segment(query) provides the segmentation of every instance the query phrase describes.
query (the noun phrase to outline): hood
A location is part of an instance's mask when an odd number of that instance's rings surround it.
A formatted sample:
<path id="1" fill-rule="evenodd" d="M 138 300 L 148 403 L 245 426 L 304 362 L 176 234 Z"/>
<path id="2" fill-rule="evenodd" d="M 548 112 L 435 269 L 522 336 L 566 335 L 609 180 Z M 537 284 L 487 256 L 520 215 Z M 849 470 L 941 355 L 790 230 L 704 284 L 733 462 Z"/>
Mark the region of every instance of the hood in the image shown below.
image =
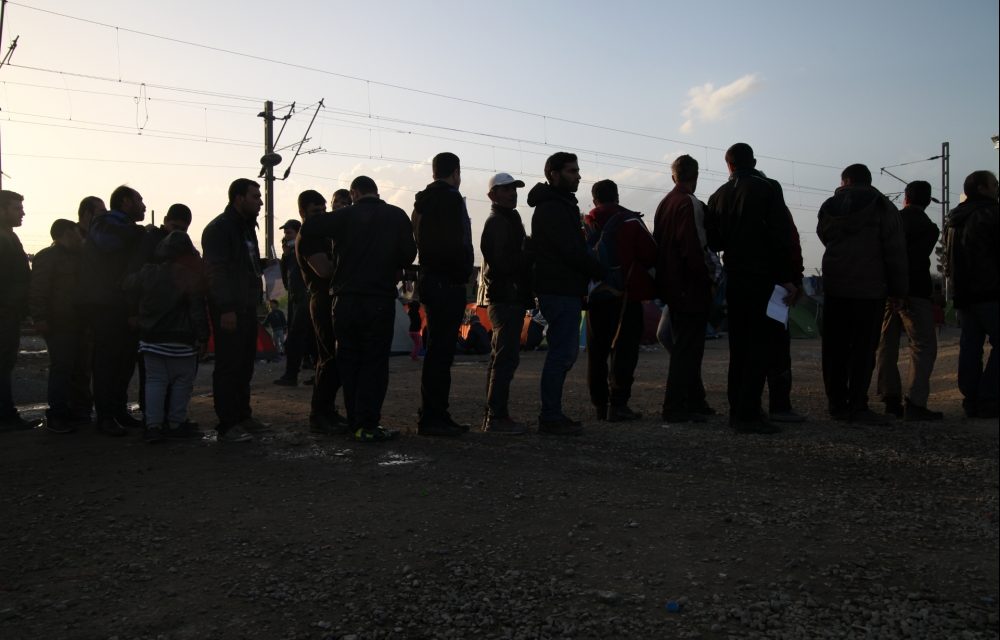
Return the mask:
<path id="1" fill-rule="evenodd" d="M 602 227 L 614 216 L 619 213 L 633 213 L 641 218 L 641 214 L 636 212 L 632 212 L 618 204 L 603 204 L 592 209 L 585 217 L 585 223 L 590 226 Z"/>
<path id="2" fill-rule="evenodd" d="M 417 193 L 415 197 L 415 203 L 421 203 L 428 199 L 432 198 L 444 191 L 458 191 L 453 186 L 448 183 L 441 180 L 435 180 L 435 181 L 427 185 L 424 190 Z"/>
<path id="3" fill-rule="evenodd" d="M 172 260 L 182 256 L 189 256 L 195 254 L 196 251 L 190 238 L 187 234 L 181 231 L 172 231 L 163 240 L 159 242 L 155 250 L 155 256 L 157 260 L 162 261 Z"/>
<path id="4" fill-rule="evenodd" d="M 567 203 L 575 207 L 578 202 L 576 198 L 572 193 L 558 190 L 547 183 L 538 183 L 528 192 L 527 203 L 529 206 L 534 207 L 549 201 L 559 201 Z"/>
<path id="5" fill-rule="evenodd" d="M 1000 211 L 1000 206 L 997 201 L 987 197 L 981 196 L 975 196 L 961 203 L 949 213 L 947 226 L 958 227 L 963 226 L 972 215 L 980 211 L 993 209 L 995 212 Z"/>
<path id="6" fill-rule="evenodd" d="M 892 205 L 879 191 L 869 186 L 850 186 L 839 188 L 831 199 L 826 222 L 831 228 L 836 228 L 845 235 L 852 235 L 858 233 L 873 215 L 877 215 L 890 210 Z"/>

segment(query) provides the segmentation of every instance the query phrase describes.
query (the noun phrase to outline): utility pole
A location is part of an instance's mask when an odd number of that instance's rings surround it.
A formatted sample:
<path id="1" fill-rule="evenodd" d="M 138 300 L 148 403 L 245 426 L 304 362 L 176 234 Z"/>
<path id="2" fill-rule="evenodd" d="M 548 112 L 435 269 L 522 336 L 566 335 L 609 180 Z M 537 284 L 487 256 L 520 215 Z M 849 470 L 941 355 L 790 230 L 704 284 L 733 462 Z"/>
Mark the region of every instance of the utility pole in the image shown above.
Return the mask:
<path id="1" fill-rule="evenodd" d="M 943 142 L 941 155 L 942 163 L 942 192 L 941 203 L 942 207 L 941 218 L 941 234 L 942 240 L 945 236 L 946 230 L 945 226 L 950 206 L 950 142 Z M 949 278 L 945 277 L 942 281 L 942 289 L 945 301 L 949 299 L 950 294 L 949 287 Z"/>
<path id="2" fill-rule="evenodd" d="M 266 101 L 264 111 L 258 115 L 264 118 L 264 134 L 265 154 L 261 161 L 263 168 L 265 192 L 265 250 L 267 259 L 276 259 L 276 255 L 274 247 L 274 173 L 273 168 L 276 163 L 272 162 L 274 158 L 273 125 L 274 119 L 272 101 Z"/>

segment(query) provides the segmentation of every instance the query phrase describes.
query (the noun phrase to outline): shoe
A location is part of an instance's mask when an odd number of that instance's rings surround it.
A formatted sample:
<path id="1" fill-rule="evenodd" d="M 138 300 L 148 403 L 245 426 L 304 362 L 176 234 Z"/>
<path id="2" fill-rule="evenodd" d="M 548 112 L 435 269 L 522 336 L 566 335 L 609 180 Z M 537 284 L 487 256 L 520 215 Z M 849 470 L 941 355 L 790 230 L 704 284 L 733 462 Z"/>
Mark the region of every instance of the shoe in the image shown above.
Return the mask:
<path id="1" fill-rule="evenodd" d="M 583 431 L 582 424 L 564 416 L 555 420 L 539 420 L 539 433 L 548 435 L 567 436 L 580 435 Z"/>
<path id="2" fill-rule="evenodd" d="M 665 410 L 661 412 L 661 420 L 669 424 L 673 424 L 689 422 L 696 423 L 707 423 L 706 414 L 691 412 Z"/>
<path id="3" fill-rule="evenodd" d="M 607 415 L 607 420 L 612 423 L 617 422 L 634 421 L 642 418 L 642 414 L 631 410 L 627 405 L 617 406 L 612 405 L 608 408 Z"/>
<path id="4" fill-rule="evenodd" d="M 832 407 L 827 410 L 832 420 L 840 422 L 849 422 L 850 420 L 851 413 L 847 407 L 842 407 L 838 406 L 836 407 Z"/>
<path id="5" fill-rule="evenodd" d="M 310 432 L 324 435 L 341 435 L 349 432 L 349 427 L 346 422 L 336 420 L 331 416 L 323 415 L 309 415 L 309 428 Z"/>
<path id="6" fill-rule="evenodd" d="M 885 414 L 894 416 L 897 418 L 904 418 L 904 406 L 902 402 L 899 398 L 893 398 L 892 397 L 884 399 L 885 407 Z"/>
<path id="7" fill-rule="evenodd" d="M 770 412 L 768 417 L 771 422 L 782 423 L 802 423 L 806 421 L 806 416 L 798 413 L 791 409 L 786 410 Z"/>
<path id="8" fill-rule="evenodd" d="M 248 433 L 255 435 L 272 432 L 270 425 L 264 423 L 252 417 L 249 417 L 238 423 Z"/>
<path id="9" fill-rule="evenodd" d="M 883 426 L 888 425 L 890 421 L 889 417 L 877 413 L 867 408 L 859 410 L 851 411 L 850 413 L 849 422 L 857 424 L 876 426 Z"/>
<path id="10" fill-rule="evenodd" d="M 459 430 L 463 433 L 468 433 L 472 427 L 468 424 L 462 423 L 457 423 L 450 415 L 445 418 L 445 420 L 448 424 L 454 428 Z"/>
<path id="11" fill-rule="evenodd" d="M 763 418 L 755 420 L 745 421 L 734 421 L 730 424 L 737 433 L 758 434 L 774 434 L 782 431 L 781 427 Z"/>
<path id="12" fill-rule="evenodd" d="M 245 429 L 241 423 L 220 432 L 218 436 L 218 441 L 225 443 L 235 443 L 250 442 L 254 440 L 254 436 Z"/>
<path id="13" fill-rule="evenodd" d="M 360 428 L 355 431 L 353 435 L 353 439 L 358 442 L 365 442 L 367 443 L 388 441 L 396 439 L 399 435 L 399 431 L 395 430 L 387 429 L 380 425 L 370 428 Z"/>
<path id="14" fill-rule="evenodd" d="M 92 416 L 88 413 L 82 413 L 78 414 L 72 414 L 65 420 L 70 424 L 76 426 L 83 426 L 91 424 L 93 420 Z"/>
<path id="15" fill-rule="evenodd" d="M 144 425 L 144 421 L 137 418 L 128 413 L 124 413 L 114 417 L 114 420 L 123 427 L 134 429 L 142 428 Z"/>
<path id="16" fill-rule="evenodd" d="M 423 436 L 459 437 L 465 432 L 460 427 L 454 426 L 450 421 L 442 419 L 424 419 L 418 422 L 417 434 Z"/>
<path id="17" fill-rule="evenodd" d="M 717 415 L 717 411 L 706 403 L 702 404 L 694 407 L 692 407 L 687 410 L 691 413 L 703 416 L 712 416 Z"/>
<path id="18" fill-rule="evenodd" d="M 51 415 L 47 415 L 44 420 L 44 424 L 43 425 L 46 430 L 58 434 L 68 434 L 76 431 L 76 427 L 72 421 L 68 418 L 55 416 Z"/>
<path id="19" fill-rule="evenodd" d="M 608 420 L 608 416 L 609 410 L 607 405 L 595 405 L 595 416 L 598 421 L 604 421 Z"/>
<path id="20" fill-rule="evenodd" d="M 925 407 L 918 406 L 907 401 L 905 407 L 903 418 L 905 422 L 932 421 L 942 420 L 944 416 L 943 412 L 929 410 Z"/>
<path id="21" fill-rule="evenodd" d="M 198 427 L 197 423 L 190 421 L 186 421 L 174 426 L 167 425 L 163 430 L 163 434 L 166 438 L 173 439 L 202 439 L 205 435 Z"/>
<path id="22" fill-rule="evenodd" d="M 509 417 L 498 418 L 494 417 L 485 419 L 482 432 L 515 435 L 524 434 L 528 432 L 528 427 L 523 423 L 514 420 Z"/>
<path id="23" fill-rule="evenodd" d="M 303 381 L 303 385 L 309 386 L 313 386 L 315 383 L 315 376 L 311 376 L 310 378 L 306 379 Z"/>
<path id="24" fill-rule="evenodd" d="M 146 427 L 143 432 L 143 440 L 148 443 L 154 443 L 163 441 L 165 438 L 164 431 L 161 425 L 152 425 Z"/>
<path id="25" fill-rule="evenodd" d="M 283 376 L 273 381 L 273 384 L 281 386 L 291 386 L 293 387 L 298 385 L 298 382 L 296 378 L 290 378 Z"/>
<path id="26" fill-rule="evenodd" d="M 121 437 L 126 435 L 127 431 L 125 427 L 119 424 L 117 420 L 109 418 L 98 419 L 97 426 L 97 430 L 100 432 L 112 437 Z"/>

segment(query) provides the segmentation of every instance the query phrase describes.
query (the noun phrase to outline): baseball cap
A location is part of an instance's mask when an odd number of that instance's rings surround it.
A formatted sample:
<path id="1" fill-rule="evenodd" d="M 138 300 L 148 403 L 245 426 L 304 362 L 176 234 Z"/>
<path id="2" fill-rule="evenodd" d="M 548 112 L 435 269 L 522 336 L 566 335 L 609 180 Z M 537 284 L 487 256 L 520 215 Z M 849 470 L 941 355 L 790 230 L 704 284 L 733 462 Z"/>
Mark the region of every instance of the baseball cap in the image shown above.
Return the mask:
<path id="1" fill-rule="evenodd" d="M 503 186 L 512 184 L 516 187 L 525 187 L 525 182 L 516 179 L 508 173 L 501 172 L 490 178 L 488 185 L 488 190 L 492 190 L 496 186 Z"/>
<path id="2" fill-rule="evenodd" d="M 298 231 L 301 229 L 301 222 L 298 220 L 292 219 L 287 221 L 279 227 L 280 230 L 284 230 L 287 228 L 295 229 L 293 230 Z"/>

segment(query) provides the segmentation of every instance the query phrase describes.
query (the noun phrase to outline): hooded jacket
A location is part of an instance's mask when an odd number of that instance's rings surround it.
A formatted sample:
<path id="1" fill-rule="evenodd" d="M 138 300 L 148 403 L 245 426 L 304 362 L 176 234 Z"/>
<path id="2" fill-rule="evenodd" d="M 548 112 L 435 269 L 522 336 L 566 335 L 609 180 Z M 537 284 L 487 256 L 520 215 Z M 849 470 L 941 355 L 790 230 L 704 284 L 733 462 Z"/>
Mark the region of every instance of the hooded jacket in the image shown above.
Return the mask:
<path id="1" fill-rule="evenodd" d="M 485 224 L 481 239 L 480 248 L 483 256 L 482 281 L 477 297 L 479 306 L 487 306 L 491 304 L 520 304 L 526 309 L 532 306 L 531 277 L 531 262 L 525 246 L 526 234 L 520 215 L 515 209 L 508 209 L 494 204 Z"/>
<path id="2" fill-rule="evenodd" d="M 656 282 L 657 294 L 670 308 L 682 312 L 705 312 L 711 308 L 715 267 L 711 262 L 704 226 L 704 206 L 687 187 L 677 185 L 661 202 L 656 211 L 654 221 L 654 235 L 657 245 Z M 699 214 L 701 218 L 700 229 L 698 218 Z"/>
<path id="3" fill-rule="evenodd" d="M 898 210 L 883 194 L 873 187 L 865 185 L 839 187 L 833 196 L 824 202 L 819 211 L 817 233 L 825 248 L 822 263 L 824 293 L 830 296 L 859 299 L 878 299 L 887 297 L 904 297 L 908 295 L 908 269 L 904 235 Z"/>
<path id="4" fill-rule="evenodd" d="M 528 205 L 534 208 L 531 223 L 531 246 L 534 260 L 533 271 L 533 290 L 535 294 L 545 294 L 582 297 L 586 295 L 589 281 L 604 276 L 601 264 L 587 248 L 581 225 L 580 214 L 576 198 L 572 193 L 556 189 L 547 183 L 538 183 L 530 191 L 527 198 Z"/>
<path id="5" fill-rule="evenodd" d="M 29 313 L 34 321 L 48 323 L 50 332 L 75 327 L 79 321 L 79 313 L 76 301 L 82 247 L 76 250 L 72 250 L 62 245 L 55 243 L 39 251 L 35 256 L 32 265 L 32 274 L 29 297 Z"/>
<path id="6" fill-rule="evenodd" d="M 452 284 L 463 285 L 469 281 L 473 272 L 474 253 L 471 232 L 471 224 L 464 199 L 459 190 L 441 179 L 428 184 L 424 190 L 416 194 L 412 216 L 412 233 L 418 247 L 421 276 L 429 275 L 441 278 Z"/>
<path id="7" fill-rule="evenodd" d="M 621 270 L 628 276 L 625 282 L 625 294 L 628 300 L 633 301 L 651 300 L 655 295 L 655 289 L 650 270 L 655 267 L 656 257 L 656 245 L 640 214 L 628 210 L 618 204 L 603 204 L 596 207 L 587 214 L 584 221 L 587 228 L 599 233 L 608 221 L 620 213 L 631 214 L 635 216 L 621 224 L 617 233 L 615 250 Z"/>
<path id="8" fill-rule="evenodd" d="M 231 204 L 207 225 L 202 234 L 202 246 L 208 281 L 210 304 L 220 313 L 253 310 L 261 300 L 263 291 L 259 248 L 254 223 L 248 222 Z"/>
<path id="9" fill-rule="evenodd" d="M 968 199 L 950 212 L 946 226 L 946 239 L 947 271 L 956 308 L 965 308 L 973 304 L 984 302 L 994 302 L 1000 299 L 1000 274 L 998 268 L 997 248 L 1000 244 L 1000 208 L 996 200 L 978 195 Z"/>

